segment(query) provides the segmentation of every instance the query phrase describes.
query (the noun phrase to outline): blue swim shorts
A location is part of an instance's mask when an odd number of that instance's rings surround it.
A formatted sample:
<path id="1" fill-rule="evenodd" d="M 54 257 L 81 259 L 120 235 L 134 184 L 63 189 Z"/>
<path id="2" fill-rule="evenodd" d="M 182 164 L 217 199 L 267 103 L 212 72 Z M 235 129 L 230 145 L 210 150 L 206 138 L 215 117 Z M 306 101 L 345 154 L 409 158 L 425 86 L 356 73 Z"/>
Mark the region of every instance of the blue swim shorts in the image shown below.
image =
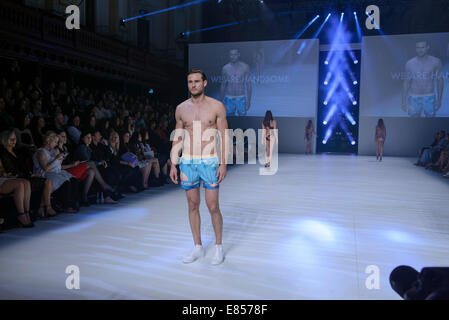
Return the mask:
<path id="1" fill-rule="evenodd" d="M 180 170 L 181 188 L 187 190 L 196 188 L 200 187 L 200 181 L 203 181 L 204 188 L 213 190 L 219 188 L 217 173 L 219 166 L 219 162 L 218 157 L 212 156 L 210 157 L 181 157 L 179 166 Z"/>
<path id="2" fill-rule="evenodd" d="M 227 113 L 227 116 L 230 116 L 235 115 L 236 111 L 239 116 L 246 115 L 246 99 L 245 95 L 240 97 L 225 97 L 223 101 L 224 106 L 225 105 Z"/>
<path id="3" fill-rule="evenodd" d="M 420 116 L 423 110 L 426 117 L 427 116 L 435 116 L 435 109 L 436 97 L 435 93 L 430 95 L 412 95 L 408 96 L 407 101 L 410 110 L 409 111 L 409 116 Z"/>

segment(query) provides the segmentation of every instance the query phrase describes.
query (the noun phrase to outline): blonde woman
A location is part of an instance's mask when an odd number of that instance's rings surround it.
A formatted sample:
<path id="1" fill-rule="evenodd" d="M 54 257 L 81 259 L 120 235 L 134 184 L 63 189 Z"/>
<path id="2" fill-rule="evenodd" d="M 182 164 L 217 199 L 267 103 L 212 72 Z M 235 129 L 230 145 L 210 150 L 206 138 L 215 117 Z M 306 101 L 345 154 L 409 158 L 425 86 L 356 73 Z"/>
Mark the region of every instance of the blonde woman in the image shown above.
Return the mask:
<path id="1" fill-rule="evenodd" d="M 52 181 L 53 185 L 52 192 L 55 192 L 56 197 L 61 201 L 63 208 L 63 212 L 72 213 L 77 213 L 78 209 L 75 209 L 78 196 L 79 186 L 78 181 L 69 173 L 61 168 L 63 160 L 67 157 L 67 153 L 60 153 L 56 155 L 54 150 L 59 140 L 57 134 L 53 132 L 47 132 L 44 137 L 44 146 L 38 150 L 33 156 L 33 170 L 35 174 L 38 174 Z"/>

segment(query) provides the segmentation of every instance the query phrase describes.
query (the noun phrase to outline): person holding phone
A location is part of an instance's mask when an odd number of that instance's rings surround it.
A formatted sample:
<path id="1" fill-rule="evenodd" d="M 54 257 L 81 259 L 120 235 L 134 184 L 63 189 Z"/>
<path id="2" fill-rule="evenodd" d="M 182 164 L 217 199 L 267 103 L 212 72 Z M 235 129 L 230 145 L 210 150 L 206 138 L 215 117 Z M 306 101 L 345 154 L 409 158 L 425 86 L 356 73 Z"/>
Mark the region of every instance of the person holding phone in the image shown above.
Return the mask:
<path id="1" fill-rule="evenodd" d="M 44 146 L 38 149 L 33 156 L 33 170 L 35 174 L 38 174 L 52 181 L 53 185 L 53 189 L 52 191 L 62 204 L 62 211 L 69 213 L 77 213 L 77 196 L 79 192 L 79 183 L 71 174 L 61 168 L 62 162 L 67 155 L 66 153 L 62 153 L 56 154 L 54 150 L 58 142 L 58 135 L 50 130 L 44 137 Z"/>

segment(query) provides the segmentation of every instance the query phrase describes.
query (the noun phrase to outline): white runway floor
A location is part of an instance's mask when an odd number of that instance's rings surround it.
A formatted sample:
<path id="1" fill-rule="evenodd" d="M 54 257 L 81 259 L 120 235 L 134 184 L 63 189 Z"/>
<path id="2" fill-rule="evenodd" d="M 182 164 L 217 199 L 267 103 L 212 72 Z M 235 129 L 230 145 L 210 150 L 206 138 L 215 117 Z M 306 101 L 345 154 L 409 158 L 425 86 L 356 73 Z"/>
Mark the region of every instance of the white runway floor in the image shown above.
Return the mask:
<path id="1" fill-rule="evenodd" d="M 330 156 L 280 155 L 278 172 L 271 176 L 258 175 L 259 165 L 247 165 L 231 168 L 220 190 L 220 206 L 224 219 L 224 247 L 227 260 L 220 266 L 210 265 L 214 235 L 204 198 L 204 188 L 200 189 L 203 243 L 207 251 L 205 258 L 188 265 L 181 263 L 182 257 L 190 251 L 193 245 L 188 221 L 185 194 L 179 187 L 172 185 L 128 196 L 116 206 L 92 206 L 75 215 L 64 214 L 50 220 L 39 221 L 33 230 L 14 229 L 0 235 L 0 299 L 400 299 L 389 285 L 389 274 L 398 265 L 409 265 L 419 270 L 425 266 L 449 266 L 449 180 L 433 172 L 411 165 L 415 159 L 386 157 L 381 164 L 372 157 Z M 66 289 L 66 268 L 71 264 L 80 268 L 80 290 Z M 369 275 L 365 270 L 370 265 L 378 266 L 380 273 L 380 288 L 369 290 L 365 283 Z"/>

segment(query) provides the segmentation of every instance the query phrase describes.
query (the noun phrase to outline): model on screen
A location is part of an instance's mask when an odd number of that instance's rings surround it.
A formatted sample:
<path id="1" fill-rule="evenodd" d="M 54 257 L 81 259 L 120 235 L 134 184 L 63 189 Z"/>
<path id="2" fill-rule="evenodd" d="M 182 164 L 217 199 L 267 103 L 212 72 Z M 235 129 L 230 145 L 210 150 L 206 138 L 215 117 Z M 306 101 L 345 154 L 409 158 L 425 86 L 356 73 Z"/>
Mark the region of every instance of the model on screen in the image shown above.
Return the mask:
<path id="1" fill-rule="evenodd" d="M 314 128 L 314 126 L 312 120 L 309 120 L 305 129 L 305 134 L 304 139 L 306 142 L 306 147 L 305 154 L 310 154 L 312 153 L 312 149 L 311 145 L 314 134 L 316 137 L 316 132 Z"/>
<path id="2" fill-rule="evenodd" d="M 222 69 L 222 77 L 223 79 L 221 85 L 221 99 L 225 106 L 228 116 L 237 115 L 241 116 L 246 115 L 251 105 L 252 87 L 250 79 L 250 70 L 249 65 L 241 61 L 240 60 L 240 52 L 236 49 L 232 49 L 229 53 L 230 62 L 225 65 Z"/>
<path id="3" fill-rule="evenodd" d="M 275 130 L 272 129 L 277 129 L 277 122 L 273 119 L 272 112 L 269 110 L 267 110 L 262 125 L 263 130 L 262 143 L 266 143 L 266 162 L 265 167 L 270 167 L 274 145 L 276 143 L 278 143 L 278 138 Z"/>
<path id="4" fill-rule="evenodd" d="M 407 113 L 412 117 L 420 117 L 423 112 L 426 117 L 434 117 L 441 106 L 443 91 L 442 63 L 439 58 L 429 55 L 430 46 L 427 41 L 421 41 L 416 43 L 416 50 L 417 56 L 409 60 L 406 64 L 406 75 L 403 86 L 402 106 L 402 110 Z"/>
<path id="5" fill-rule="evenodd" d="M 384 123 L 383 119 L 379 119 L 375 129 L 375 140 L 374 138 L 376 145 L 376 160 L 382 161 L 384 147 L 384 143 L 386 139 L 386 127 Z"/>

